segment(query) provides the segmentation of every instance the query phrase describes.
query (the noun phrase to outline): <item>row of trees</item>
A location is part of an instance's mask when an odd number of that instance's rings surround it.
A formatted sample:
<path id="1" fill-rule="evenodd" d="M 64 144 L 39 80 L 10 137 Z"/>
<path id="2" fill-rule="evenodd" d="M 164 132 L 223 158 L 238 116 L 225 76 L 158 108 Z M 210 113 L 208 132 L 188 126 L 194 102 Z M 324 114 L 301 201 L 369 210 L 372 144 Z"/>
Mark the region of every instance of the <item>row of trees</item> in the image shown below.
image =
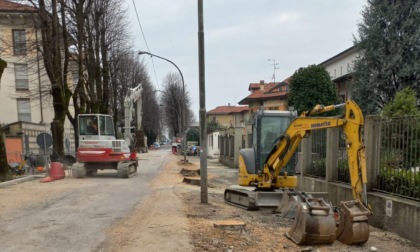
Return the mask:
<path id="1" fill-rule="evenodd" d="M 64 154 L 63 143 L 64 123 L 67 117 L 77 133 L 77 115 L 83 113 L 97 113 L 112 114 L 115 122 L 123 122 L 124 97 L 128 89 L 139 85 L 143 86 L 144 93 L 143 97 L 147 97 L 147 101 L 143 100 L 143 119 L 146 132 L 156 135 L 159 131 L 159 114 L 158 103 L 155 95 L 149 95 L 154 90 L 143 64 L 138 61 L 138 57 L 131 47 L 126 15 L 127 11 L 119 0 L 28 0 L 22 2 L 31 4 L 39 10 L 38 14 L 35 18 L 37 27 L 41 31 L 42 37 L 41 44 L 37 46 L 44 62 L 45 69 L 51 82 L 50 93 L 53 99 L 54 109 L 54 118 L 51 124 L 51 131 L 54 139 L 53 148 L 60 155 Z M 75 79 L 78 83 L 69 83 L 69 70 L 76 71 Z M 69 108 L 71 98 L 75 113 L 70 113 Z"/>
<path id="2" fill-rule="evenodd" d="M 77 135 L 77 115 L 83 113 L 97 113 L 112 114 L 115 122 L 123 122 L 124 99 L 128 89 L 142 84 L 143 90 L 142 96 L 143 118 L 142 124 L 149 141 L 154 141 L 161 132 L 162 124 L 160 102 L 143 63 L 139 62 L 137 53 L 133 51 L 131 46 L 127 20 L 125 16 L 127 12 L 119 0 L 17 0 L 15 2 L 35 7 L 38 11 L 33 14 L 35 30 L 40 32 L 41 37 L 32 44 L 27 44 L 27 51 L 40 56 L 35 60 L 42 60 L 44 68 L 51 85 L 43 88 L 41 92 L 31 91 L 31 97 L 43 98 L 36 96 L 52 97 L 53 102 L 54 116 L 51 126 L 51 130 L 54 141 L 53 148 L 57 154 L 63 156 L 64 152 L 64 122 L 68 119 L 75 129 L 76 143 L 78 142 Z M 165 81 L 168 97 L 179 97 L 180 85 L 175 75 L 169 74 Z M 187 94 L 183 107 L 189 112 L 176 111 L 185 118 L 189 118 L 192 113 L 188 110 L 190 100 Z M 74 107 L 74 115 L 69 111 L 71 100 Z M 167 111 L 167 119 L 175 111 Z M 7 161 L 2 166 L 7 172 Z M 168 119 L 168 125 L 178 125 L 173 123 Z M 173 128 L 173 132 L 179 132 L 179 128 Z M 68 77 L 72 72 L 73 78 Z M 164 104 L 171 105 L 165 100 Z"/>
<path id="3" fill-rule="evenodd" d="M 187 128 L 194 119 L 194 114 L 190 108 L 191 104 L 191 100 L 189 92 L 185 88 L 181 78 L 178 73 L 170 73 L 165 76 L 163 83 L 163 89 L 161 92 L 160 101 L 160 105 L 164 115 L 163 119 L 163 123 L 166 125 L 170 132 L 170 135 L 179 136 L 183 136 Z"/>

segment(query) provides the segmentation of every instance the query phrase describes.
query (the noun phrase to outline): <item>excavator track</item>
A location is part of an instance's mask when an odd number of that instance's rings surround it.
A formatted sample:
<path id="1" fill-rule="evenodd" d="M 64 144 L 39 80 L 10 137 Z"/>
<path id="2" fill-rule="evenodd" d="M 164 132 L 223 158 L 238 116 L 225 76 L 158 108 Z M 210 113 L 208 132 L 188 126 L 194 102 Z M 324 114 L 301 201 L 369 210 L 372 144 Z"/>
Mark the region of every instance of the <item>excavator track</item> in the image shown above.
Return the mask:
<path id="1" fill-rule="evenodd" d="M 97 169 L 101 169 L 105 167 L 107 167 L 104 169 L 116 169 L 117 171 L 117 176 L 121 178 L 129 178 L 135 176 L 137 173 L 138 161 L 136 160 L 137 161 L 120 162 L 117 164 L 115 163 L 110 166 L 110 164 L 105 163 L 101 165 L 101 164 L 78 163 L 75 163 L 72 168 L 72 176 L 75 178 L 82 178 L 88 175 L 94 175 L 97 173 Z"/>
<path id="2" fill-rule="evenodd" d="M 75 178 L 81 178 L 85 176 L 86 176 L 86 171 L 85 164 L 83 163 L 74 163 L 72 167 L 72 177 Z"/>
<path id="3" fill-rule="evenodd" d="M 248 210 L 252 211 L 259 210 L 259 208 L 276 208 L 280 205 L 282 198 L 283 190 L 279 189 L 271 191 L 262 191 L 250 190 L 239 188 L 229 188 L 225 190 L 224 197 L 226 203 Z"/>
<path id="4" fill-rule="evenodd" d="M 255 205 L 255 196 L 254 192 L 245 190 L 237 189 L 225 189 L 224 196 L 225 202 L 231 205 L 248 210 L 253 211 L 259 210 L 259 207 Z"/>
<path id="5" fill-rule="evenodd" d="M 135 176 L 137 173 L 137 162 L 129 161 L 131 162 L 122 162 L 118 163 L 117 169 L 117 173 L 118 177 L 123 178 L 129 178 Z"/>

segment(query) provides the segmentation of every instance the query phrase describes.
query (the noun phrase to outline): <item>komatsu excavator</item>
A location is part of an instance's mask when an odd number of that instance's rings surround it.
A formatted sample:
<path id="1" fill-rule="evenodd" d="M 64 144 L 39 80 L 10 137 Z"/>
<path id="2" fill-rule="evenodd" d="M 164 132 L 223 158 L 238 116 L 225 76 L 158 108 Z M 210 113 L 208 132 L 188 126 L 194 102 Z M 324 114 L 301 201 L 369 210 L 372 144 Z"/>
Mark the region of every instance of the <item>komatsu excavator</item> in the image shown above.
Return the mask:
<path id="1" fill-rule="evenodd" d="M 283 213 L 294 209 L 295 221 L 291 229 L 285 235 L 299 245 L 322 244 L 332 244 L 336 239 L 348 245 L 365 243 L 369 237 L 368 217 L 371 213 L 367 201 L 366 182 L 367 184 L 365 152 L 361 132 L 364 122 L 363 114 L 356 103 L 350 100 L 343 104 L 326 106 L 318 105 L 309 111 L 305 111 L 298 117 L 290 112 L 280 112 L 262 111 L 255 113 L 253 125 L 253 148 L 241 150 L 239 158 L 239 175 L 238 180 L 239 186 L 234 186 L 225 190 L 224 196 L 227 203 L 242 207 L 251 210 L 266 206 L 276 206 L 278 211 Z M 308 137 L 313 130 L 341 127 L 346 137 L 346 144 L 353 200 L 347 201 L 342 201 L 338 211 L 334 212 L 333 206 L 320 198 L 315 198 L 311 195 L 294 189 L 297 185 L 297 178 L 293 173 L 293 164 L 296 150 L 302 138 Z M 313 117 L 311 116 L 336 109 L 345 107 L 344 114 L 340 117 Z M 271 147 L 265 147 L 265 142 Z M 269 153 L 264 151 L 269 148 Z M 338 214 L 339 220 L 335 219 Z"/>
<path id="2" fill-rule="evenodd" d="M 124 101 L 124 139 L 116 139 L 115 134 L 114 124 L 111 116 L 102 114 L 82 114 L 78 115 L 79 146 L 77 152 L 77 161 L 72 168 L 72 176 L 76 178 L 80 178 L 86 175 L 91 175 L 96 174 L 98 169 L 102 170 L 107 169 L 117 170 L 118 177 L 127 178 L 134 176 L 137 172 L 138 162 L 135 146 L 135 138 L 132 132 L 131 124 L 133 120 L 133 108 L 135 103 L 141 115 L 141 95 L 142 87 L 140 83 L 137 87 L 129 89 Z M 137 121 L 141 121 L 140 117 Z"/>

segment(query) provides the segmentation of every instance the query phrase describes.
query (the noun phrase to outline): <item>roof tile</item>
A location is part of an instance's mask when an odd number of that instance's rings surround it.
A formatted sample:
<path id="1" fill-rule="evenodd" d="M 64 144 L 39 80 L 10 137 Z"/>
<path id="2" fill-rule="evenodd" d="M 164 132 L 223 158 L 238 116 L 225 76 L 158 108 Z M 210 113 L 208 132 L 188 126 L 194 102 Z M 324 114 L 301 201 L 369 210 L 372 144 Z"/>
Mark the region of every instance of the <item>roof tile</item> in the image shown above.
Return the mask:
<path id="1" fill-rule="evenodd" d="M 249 110 L 248 106 L 219 106 L 214 109 L 207 112 L 207 114 L 227 114 L 236 113 L 240 113 L 244 111 L 248 111 Z"/>
<path id="2" fill-rule="evenodd" d="M 0 12 L 32 12 L 38 10 L 34 7 L 17 3 L 6 0 L 0 0 Z"/>
<path id="3" fill-rule="evenodd" d="M 280 87 L 285 85 L 289 85 L 290 77 L 285 80 L 281 82 L 275 82 L 265 83 L 263 86 L 264 90 L 260 89 L 261 82 L 259 83 L 250 83 L 249 88 L 250 91 L 253 90 L 251 94 L 250 94 L 239 102 L 239 104 L 247 104 L 249 100 L 257 99 L 272 98 L 277 97 L 282 98 L 286 96 L 287 92 L 278 90 Z"/>

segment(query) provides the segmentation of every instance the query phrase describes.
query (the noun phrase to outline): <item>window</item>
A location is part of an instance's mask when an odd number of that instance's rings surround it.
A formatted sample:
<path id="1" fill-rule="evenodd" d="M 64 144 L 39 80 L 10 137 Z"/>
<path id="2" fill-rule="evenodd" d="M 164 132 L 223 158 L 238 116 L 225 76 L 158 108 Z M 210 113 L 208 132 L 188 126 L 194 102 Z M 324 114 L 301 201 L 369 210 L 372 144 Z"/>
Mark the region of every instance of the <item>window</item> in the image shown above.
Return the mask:
<path id="1" fill-rule="evenodd" d="M 13 36 L 13 41 L 14 55 L 26 55 L 26 34 L 25 30 L 12 30 Z"/>
<path id="2" fill-rule="evenodd" d="M 82 135 L 98 135 L 98 124 L 97 117 L 93 115 L 88 115 L 84 116 L 79 116 L 79 134 Z"/>
<path id="3" fill-rule="evenodd" d="M 28 99 L 17 99 L 18 117 L 18 121 L 22 121 L 31 122 L 31 117 L 30 100 Z"/>
<path id="4" fill-rule="evenodd" d="M 27 65 L 25 64 L 16 64 L 14 65 L 15 71 L 16 89 L 29 89 L 28 80 L 28 72 Z"/>
<path id="5" fill-rule="evenodd" d="M 105 135 L 110 136 L 111 136 L 115 135 L 114 128 L 114 126 L 112 118 L 110 116 L 106 116 L 105 119 L 106 119 L 105 124 L 106 128 L 105 131 Z"/>

